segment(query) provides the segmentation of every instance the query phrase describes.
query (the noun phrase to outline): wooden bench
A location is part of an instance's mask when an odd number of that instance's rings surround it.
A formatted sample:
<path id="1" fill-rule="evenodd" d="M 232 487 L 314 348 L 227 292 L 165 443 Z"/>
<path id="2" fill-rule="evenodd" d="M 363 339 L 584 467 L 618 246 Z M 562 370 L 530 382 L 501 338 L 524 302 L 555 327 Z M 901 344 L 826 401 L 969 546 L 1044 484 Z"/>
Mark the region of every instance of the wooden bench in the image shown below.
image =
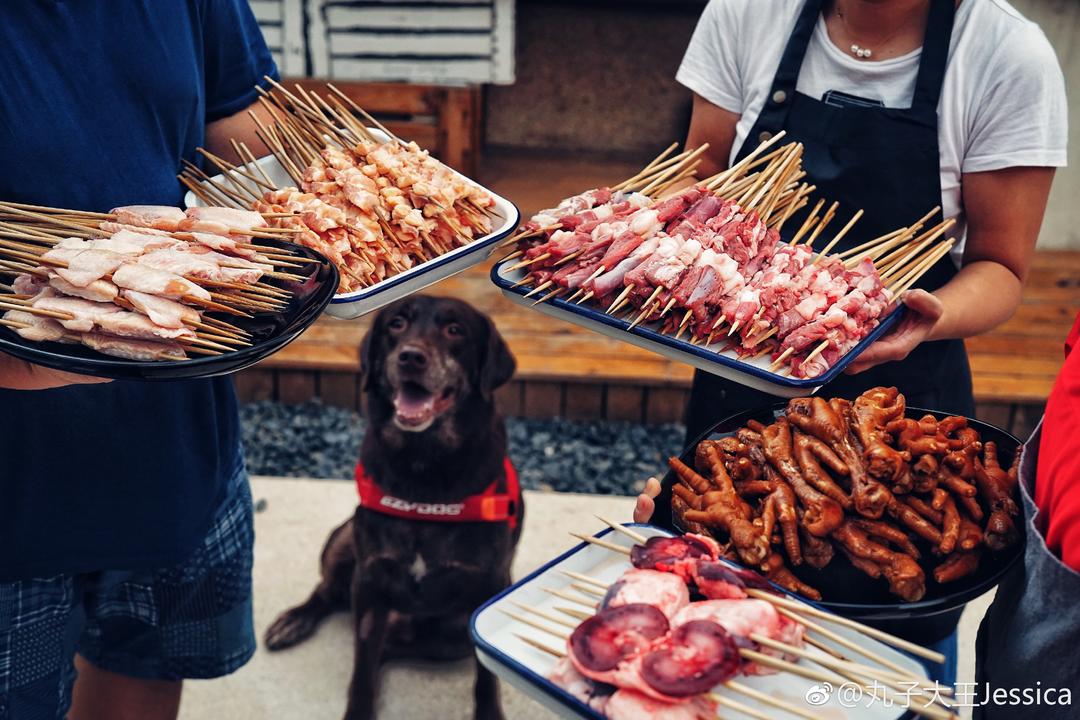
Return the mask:
<path id="1" fill-rule="evenodd" d="M 398 83 L 374 83 L 335 81 L 334 85 L 401 138 L 414 141 L 450 166 L 469 176 L 475 176 L 478 167 L 481 129 L 480 118 L 481 89 L 475 86 L 455 87 Z M 326 82 L 312 79 L 291 79 L 282 83 L 290 88 L 297 83 L 306 89 L 324 94 Z"/>
<path id="2" fill-rule="evenodd" d="M 507 415 L 658 422 L 679 422 L 688 394 L 693 369 L 635 347 L 541 315 L 505 300 L 488 278 L 489 263 L 437 284 L 429 292 L 460 297 L 492 316 L 519 361 L 515 380 L 498 394 L 501 410 Z M 1037 420 L 1063 359 L 1062 344 L 1080 307 L 1080 252 L 1041 252 L 1036 255 L 1021 306 L 1013 318 L 992 333 L 968 341 L 980 418 L 1023 435 Z M 329 404 L 359 408 L 359 344 L 370 323 L 369 317 L 347 322 L 324 318 L 291 346 L 236 378 L 242 398 L 302 402 L 317 396 Z M 584 187 L 613 182 L 634 172 L 633 164 L 531 156 L 524 159 L 503 156 L 487 159 L 482 177 L 483 182 L 516 201 L 526 215 Z"/>

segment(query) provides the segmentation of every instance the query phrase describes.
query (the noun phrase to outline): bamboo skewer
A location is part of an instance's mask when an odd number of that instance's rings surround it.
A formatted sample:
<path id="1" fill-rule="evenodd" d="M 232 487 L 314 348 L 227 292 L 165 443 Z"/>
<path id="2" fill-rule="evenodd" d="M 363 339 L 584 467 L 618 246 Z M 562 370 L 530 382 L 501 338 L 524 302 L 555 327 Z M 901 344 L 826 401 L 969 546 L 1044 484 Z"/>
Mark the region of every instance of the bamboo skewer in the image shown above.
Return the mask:
<path id="1" fill-rule="evenodd" d="M 609 306 L 605 312 L 608 314 L 614 314 L 626 302 L 628 297 L 635 287 L 634 283 L 624 287 L 623 291 L 621 292 Z"/>
<path id="2" fill-rule="evenodd" d="M 806 617 L 800 616 L 785 607 L 777 607 L 778 612 L 788 618 L 801 623 L 809 630 L 849 651 L 857 653 L 870 660 L 895 672 L 898 676 L 907 677 L 918 680 L 917 676 L 912 676 L 908 670 L 875 652 L 857 644 L 837 633 Z"/>
<path id="3" fill-rule="evenodd" d="M 627 191 L 633 191 L 643 195 L 649 195 L 647 188 L 654 183 L 663 182 L 665 178 L 669 178 L 679 173 L 683 167 L 691 162 L 700 155 L 700 147 L 693 150 L 688 150 L 671 157 L 649 169 L 641 171 L 619 189 Z"/>
<path id="4" fill-rule="evenodd" d="M 697 160 L 688 167 L 673 178 L 662 183 L 651 190 L 652 196 L 659 198 L 665 197 L 666 192 L 683 181 L 696 176 L 696 168 L 700 165 L 701 161 Z"/>
<path id="5" fill-rule="evenodd" d="M 542 303 L 566 293 L 568 291 L 566 288 L 556 287 L 556 289 L 550 292 L 537 300 L 532 304 L 536 305 Z"/>
<path id="6" fill-rule="evenodd" d="M 809 353 L 802 363 L 805 364 L 810 362 L 827 349 L 831 341 L 827 339 L 821 342 L 814 350 Z"/>
<path id="7" fill-rule="evenodd" d="M 528 293 L 523 296 L 524 298 L 528 298 L 550 287 L 555 283 L 551 280 L 549 280 L 539 285 Z"/>
<path id="8" fill-rule="evenodd" d="M 612 186 L 612 190 L 617 191 L 623 189 L 637 180 L 665 159 L 678 148 L 678 142 L 674 142 L 649 163 L 636 175 L 616 185 Z"/>
<path id="9" fill-rule="evenodd" d="M 846 252 L 836 254 L 837 258 L 842 260 L 847 267 L 852 268 L 856 266 L 866 257 L 874 258 L 879 254 L 887 250 L 910 240 L 914 228 L 908 227 L 896 230 L 857 246 Z"/>
<path id="10" fill-rule="evenodd" d="M 612 191 L 626 190 L 645 180 L 651 181 L 658 172 L 682 161 L 692 152 L 688 150 L 669 158 L 670 153 L 679 146 L 676 142 L 637 173 L 629 178 L 611 187 Z"/>
<path id="11" fill-rule="evenodd" d="M 910 244 L 891 253 L 874 264 L 880 268 L 884 269 L 881 275 L 883 280 L 894 275 L 906 266 L 910 266 L 913 259 L 935 240 L 940 237 L 955 223 L 954 219 L 949 219 L 932 228 L 918 238 L 913 239 Z"/>
<path id="12" fill-rule="evenodd" d="M 745 658 L 754 662 L 774 669 L 786 671 L 819 682 L 827 682 L 835 686 L 844 684 L 842 675 L 841 682 L 837 682 L 835 673 L 817 671 L 800 665 L 783 661 L 768 655 L 751 650 L 743 650 L 742 653 Z M 949 720 L 956 717 L 953 713 L 938 707 L 923 707 L 916 704 L 909 706 L 910 710 L 933 720 Z M 869 687 L 864 685 L 862 689 L 866 689 Z"/>
<path id="13" fill-rule="evenodd" d="M 814 263 L 819 259 L 827 255 L 834 246 L 839 243 L 842 239 L 851 229 L 862 216 L 864 212 L 861 208 L 855 214 L 836 236 L 825 246 L 811 262 Z M 812 241 L 807 244 L 813 244 Z"/>
<path id="14" fill-rule="evenodd" d="M 789 244 L 792 246 L 797 245 L 801 239 L 813 226 L 817 221 L 817 215 L 824 204 L 824 199 L 819 199 L 810 213 L 802 225 L 793 237 Z"/>
<path id="15" fill-rule="evenodd" d="M 752 633 L 750 639 L 764 647 L 796 656 L 848 677 L 853 676 L 860 677 L 879 682 L 894 690 L 905 691 L 904 686 L 889 673 L 885 673 L 879 668 L 843 660 L 833 657 L 819 655 L 757 633 Z M 913 690 L 923 691 L 921 682 L 916 681 L 916 686 Z"/>
<path id="16" fill-rule="evenodd" d="M 772 189 L 763 199 L 763 205 L 760 215 L 763 222 L 767 222 L 781 196 L 784 192 L 790 179 L 800 171 L 801 160 L 803 148 L 802 143 L 795 143 L 792 150 L 785 161 L 777 171 L 777 179 Z"/>
<path id="17" fill-rule="evenodd" d="M 659 176 L 656 180 L 642 188 L 639 192 L 644 195 L 649 195 L 652 190 L 661 182 L 666 178 L 676 176 L 685 168 L 690 166 L 693 162 L 709 148 L 709 143 L 704 143 L 684 158 L 678 163 L 674 165 Z"/>
<path id="18" fill-rule="evenodd" d="M 586 599 L 574 595 L 565 591 L 552 588 L 544 587 L 543 591 L 553 596 L 588 607 L 595 610 L 599 604 L 591 599 Z"/>
<path id="19" fill-rule="evenodd" d="M 800 145 L 796 143 L 785 147 L 779 158 L 771 163 L 759 174 L 758 180 L 738 199 L 737 203 L 749 209 L 756 208 L 758 204 L 780 177 L 793 157 L 798 155 L 801 151 Z"/>
<path id="20" fill-rule="evenodd" d="M 926 272 L 952 249 L 954 242 L 951 240 L 943 244 L 938 248 L 907 276 L 891 289 L 895 297 L 899 298 L 919 280 Z"/>
<path id="21" fill-rule="evenodd" d="M 808 203 L 807 197 L 812 193 L 816 186 L 810 185 L 803 183 L 799 188 L 791 202 L 789 202 L 775 227 L 777 233 L 781 232 L 788 219 L 796 212 Z"/>
<path id="22" fill-rule="evenodd" d="M 518 263 L 517 263 L 506 271 L 513 271 L 547 259 L 550 257 L 550 253 L 545 253 L 533 258 L 529 258 Z"/>
<path id="23" fill-rule="evenodd" d="M 755 160 L 770 147 L 779 142 L 782 138 L 786 136 L 786 131 L 781 131 L 749 153 L 745 158 L 717 176 L 710 185 L 709 189 L 713 190 L 719 194 L 726 190 L 726 184 L 731 180 L 741 175 L 744 171 L 748 169 Z"/>
<path id="24" fill-rule="evenodd" d="M 830 223 L 835 216 L 836 211 L 839 206 L 839 202 L 833 202 L 807 240 L 805 244 L 808 248 L 812 247 L 818 237 L 821 233 Z"/>

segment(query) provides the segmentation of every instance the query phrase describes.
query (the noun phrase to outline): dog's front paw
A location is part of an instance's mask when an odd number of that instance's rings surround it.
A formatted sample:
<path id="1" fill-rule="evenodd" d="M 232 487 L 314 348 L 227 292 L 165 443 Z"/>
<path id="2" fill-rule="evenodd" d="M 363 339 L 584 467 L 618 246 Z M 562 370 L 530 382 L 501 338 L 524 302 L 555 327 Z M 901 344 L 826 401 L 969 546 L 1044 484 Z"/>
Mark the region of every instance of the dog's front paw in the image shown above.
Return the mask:
<path id="1" fill-rule="evenodd" d="M 346 710 L 343 720 L 374 720 L 376 715 L 375 710 L 375 705 L 373 699 L 369 697 L 355 699 L 351 699 Z"/>
<path id="2" fill-rule="evenodd" d="M 310 637 L 314 632 L 321 618 L 303 605 L 282 613 L 271 625 L 267 630 L 264 637 L 264 642 L 267 649 L 273 651 L 289 648 Z"/>
<path id="3" fill-rule="evenodd" d="M 505 720 L 499 703 L 497 702 L 486 707 L 482 707 L 478 704 L 475 710 L 474 716 L 475 720 Z"/>

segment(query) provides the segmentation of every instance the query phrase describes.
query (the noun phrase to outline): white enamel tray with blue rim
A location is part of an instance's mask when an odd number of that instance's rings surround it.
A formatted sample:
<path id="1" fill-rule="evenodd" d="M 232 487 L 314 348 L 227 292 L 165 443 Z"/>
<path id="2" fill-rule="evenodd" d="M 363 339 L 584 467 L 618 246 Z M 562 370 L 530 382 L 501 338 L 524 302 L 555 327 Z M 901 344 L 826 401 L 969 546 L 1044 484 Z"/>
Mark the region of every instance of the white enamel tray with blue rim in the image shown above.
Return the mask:
<path id="1" fill-rule="evenodd" d="M 500 242 L 517 228 L 521 215 L 513 203 L 484 187 L 494 200 L 491 233 L 453 250 L 361 290 L 335 295 L 326 311 L 329 315 L 344 319 L 353 319 L 369 313 L 480 263 L 488 258 Z M 295 185 L 293 181 L 273 155 L 258 159 L 258 164 L 277 188 Z M 185 197 L 186 207 L 204 205 L 190 190 Z M 372 134 L 382 138 L 387 137 L 377 130 L 371 129 Z M 224 175 L 216 175 L 214 181 L 224 181 Z M 237 176 L 240 181 L 251 182 Z"/>
<path id="2" fill-rule="evenodd" d="M 508 299 L 518 304 L 621 341 L 626 342 L 709 373 L 778 397 L 791 398 L 812 394 L 839 375 L 864 350 L 892 327 L 904 311 L 903 304 L 884 317 L 875 329 L 822 375 L 816 378 L 800 379 L 770 371 L 771 358 L 766 356 L 752 360 L 740 359 L 733 350 L 719 351 L 720 341 L 710 348 L 694 345 L 687 340 L 659 332 L 659 322 L 643 323 L 631 329 L 630 322 L 610 315 L 590 303 L 576 304 L 557 298 L 537 304 L 536 297 L 524 298 L 531 290 L 529 286 L 512 287 L 525 277 L 525 269 L 509 270 L 518 259 L 497 263 L 491 270 L 490 277 Z"/>
<path id="3" fill-rule="evenodd" d="M 533 572 L 484 604 L 471 617 L 471 632 L 479 662 L 495 674 L 561 717 L 603 720 L 603 716 L 547 679 L 557 661 L 555 657 L 524 642 L 516 635 L 523 635 L 554 648 L 566 645 L 559 638 L 515 620 L 501 610 L 522 614 L 516 603 L 542 609 L 555 615 L 560 615 L 555 606 L 573 604 L 548 594 L 543 588 L 569 590 L 573 580 L 561 572 L 567 570 L 587 575 L 605 582 L 614 582 L 631 566 L 626 556 L 594 545 L 582 543 Z M 841 700 L 838 686 L 827 693 L 813 681 L 788 673 L 758 676 L 738 675 L 737 681 L 775 698 L 835 720 L 892 720 L 913 716 L 900 703 L 887 707 L 881 702 L 869 703 L 867 697 L 856 703 Z M 925 676 L 925 670 L 917 661 L 889 646 L 842 626 L 815 618 L 820 623 L 847 640 L 901 666 L 917 677 Z M 720 687 L 716 691 L 779 720 L 795 717 L 773 707 Z M 630 548 L 632 540 L 606 528 L 595 536 Z M 645 537 L 672 535 L 667 530 L 648 525 L 628 524 Z M 808 644 L 804 650 L 827 657 L 822 651 Z M 850 655 L 851 651 L 823 640 L 840 652 Z M 820 669 L 817 665 L 800 660 L 800 664 Z M 793 600 L 805 601 L 778 588 Z"/>

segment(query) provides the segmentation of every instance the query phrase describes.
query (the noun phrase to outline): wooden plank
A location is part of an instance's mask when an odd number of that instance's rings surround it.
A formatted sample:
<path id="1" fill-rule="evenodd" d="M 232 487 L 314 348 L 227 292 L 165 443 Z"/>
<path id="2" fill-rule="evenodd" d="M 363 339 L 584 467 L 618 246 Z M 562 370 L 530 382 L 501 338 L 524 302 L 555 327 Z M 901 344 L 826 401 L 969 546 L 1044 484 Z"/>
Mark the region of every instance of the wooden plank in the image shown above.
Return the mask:
<path id="1" fill-rule="evenodd" d="M 317 375 L 314 371 L 306 370 L 279 370 L 277 380 L 277 400 L 285 404 L 298 404 L 306 402 L 317 396 Z"/>
<path id="2" fill-rule="evenodd" d="M 398 53 L 418 59 L 428 56 L 450 55 L 475 57 L 487 54 L 492 41 L 488 35 L 469 32 L 441 32 L 437 34 L 403 32 L 385 33 L 377 31 L 329 32 L 330 52 L 336 56 L 348 56 L 372 54 L 387 55 Z"/>
<path id="3" fill-rule="evenodd" d="M 524 382 L 518 381 L 512 381 L 497 390 L 495 395 L 497 410 L 505 417 L 517 417 L 522 415 L 523 404 L 524 400 Z"/>
<path id="4" fill-rule="evenodd" d="M 970 361 L 973 373 L 1001 373 L 1013 375 L 1040 378 L 1055 378 L 1064 362 L 1064 357 L 1048 357 L 1008 356 L 975 354 L 970 357 Z"/>
<path id="5" fill-rule="evenodd" d="M 478 144 L 479 114 L 479 90 L 475 88 L 447 88 L 443 107 L 438 119 L 440 159 L 449 166 L 468 176 L 474 176 L 476 172 Z"/>
<path id="6" fill-rule="evenodd" d="M 491 76 L 491 61 L 487 58 L 472 58 L 443 60 L 436 63 L 426 60 L 380 58 L 368 59 L 360 58 L 330 58 L 330 77 L 378 77 L 380 73 L 385 73 L 388 65 L 392 63 L 398 77 L 410 76 L 416 78 L 418 82 L 442 85 L 470 82 L 483 82 Z"/>
<path id="7" fill-rule="evenodd" d="M 324 9 L 327 24 L 334 28 L 348 28 L 397 29 L 402 28 L 425 29 L 445 29 L 450 28 L 487 31 L 492 23 L 493 8 L 465 6 L 459 7 L 442 7 L 435 10 L 429 7 L 344 7 L 330 5 Z"/>
<path id="8" fill-rule="evenodd" d="M 399 114 L 432 115 L 437 114 L 437 90 L 431 86 L 405 83 L 384 83 L 341 81 L 333 81 L 334 85 L 359 105 L 372 114 Z M 326 81 L 314 79 L 292 79 L 285 83 L 290 89 L 297 82 L 308 91 L 315 91 L 322 95 L 326 93 Z"/>
<path id="9" fill-rule="evenodd" d="M 269 359 L 268 366 L 276 368 L 286 368 L 299 369 L 308 368 L 322 370 L 358 371 L 360 366 L 357 349 L 352 346 L 313 346 L 299 341 L 295 341 Z"/>
<path id="10" fill-rule="evenodd" d="M 1045 402 L 1053 386 L 1053 379 L 1039 379 L 1023 378 L 1007 375 L 982 373 L 974 376 L 974 393 L 977 400 L 986 402 L 1025 403 L 1040 403 Z"/>
<path id="11" fill-rule="evenodd" d="M 319 397 L 328 405 L 354 410 L 359 410 L 359 391 L 360 377 L 358 373 L 340 372 L 326 372 L 319 375 Z"/>
<path id="12" fill-rule="evenodd" d="M 1021 352 L 1025 355 L 1049 358 L 1058 357 L 1064 358 L 1064 337 L 1027 337 L 1002 333 L 994 333 L 967 339 L 965 342 L 969 355 L 1003 356 L 1012 357 Z"/>
<path id="13" fill-rule="evenodd" d="M 261 368 L 251 368 L 233 375 L 238 398 L 242 402 L 255 402 L 275 399 L 275 374 L 273 370 Z"/>
<path id="14" fill-rule="evenodd" d="M 689 397 L 689 391 L 682 389 L 653 387 L 647 389 L 645 421 L 650 424 L 657 424 L 681 422 L 684 417 L 685 410 Z"/>
<path id="15" fill-rule="evenodd" d="M 573 382 L 565 384 L 565 410 L 564 415 L 567 419 L 576 420 L 595 420 L 602 419 L 604 415 L 604 387 L 599 384 L 589 384 Z"/>
<path id="16" fill-rule="evenodd" d="M 280 23 L 282 20 L 282 4 L 279 0 L 275 1 L 271 0 L 249 0 L 253 14 L 258 22 Z"/>
<path id="17" fill-rule="evenodd" d="M 606 389 L 606 395 L 605 418 L 614 421 L 642 422 L 644 417 L 644 388 L 631 385 L 608 385 Z"/>
<path id="18" fill-rule="evenodd" d="M 522 415 L 529 418 L 550 418 L 562 416 L 562 385 L 557 382 L 543 382 L 527 381 L 524 388 Z"/>

